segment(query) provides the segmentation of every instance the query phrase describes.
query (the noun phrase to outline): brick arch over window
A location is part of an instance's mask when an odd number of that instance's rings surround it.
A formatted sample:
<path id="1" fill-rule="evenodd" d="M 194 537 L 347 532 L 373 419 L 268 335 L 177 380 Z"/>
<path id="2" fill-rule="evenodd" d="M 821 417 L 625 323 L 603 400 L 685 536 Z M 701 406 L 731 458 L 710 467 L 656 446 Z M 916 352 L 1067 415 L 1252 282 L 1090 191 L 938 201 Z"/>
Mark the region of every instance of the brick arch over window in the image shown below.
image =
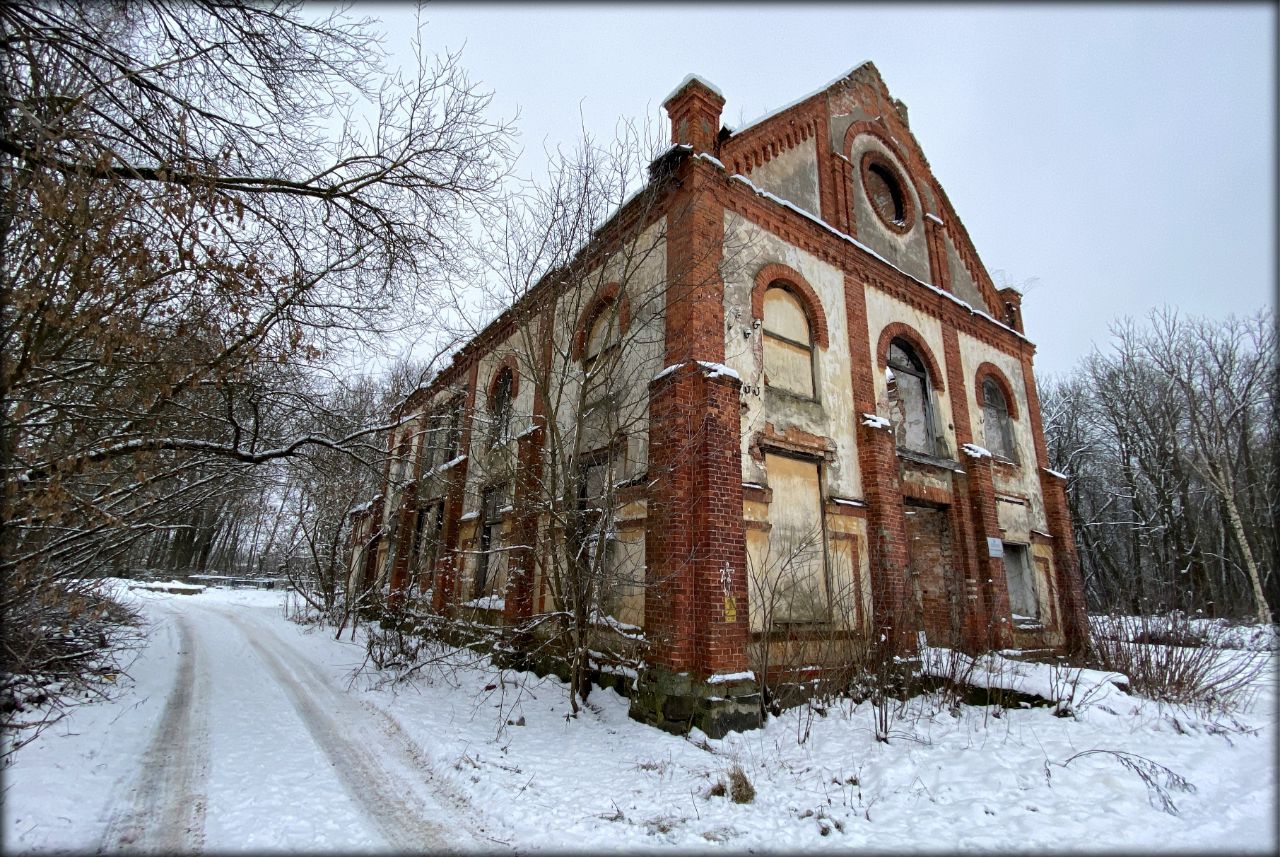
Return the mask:
<path id="1" fill-rule="evenodd" d="M 485 390 L 486 402 L 492 401 L 497 383 L 503 369 L 510 369 L 512 380 L 510 398 L 513 404 L 518 394 L 520 375 L 516 358 L 514 354 L 508 353 L 494 368 L 490 376 Z"/>
<path id="2" fill-rule="evenodd" d="M 983 386 L 986 379 L 991 378 L 1001 390 L 1005 398 L 1008 412 L 1010 419 L 1018 419 L 1019 417 L 1016 398 L 1013 393 L 1013 388 L 1003 371 L 992 362 L 983 362 L 975 372 L 975 397 L 979 408 L 985 405 L 985 398 Z"/>
<path id="3" fill-rule="evenodd" d="M 797 298 L 804 310 L 810 325 L 813 342 L 824 349 L 829 347 L 828 328 L 824 310 L 821 301 L 812 286 L 795 270 L 785 265 L 773 263 L 762 267 L 756 275 L 751 298 L 753 319 L 763 320 L 764 294 L 770 286 L 777 285 L 785 288 Z"/>
<path id="4" fill-rule="evenodd" d="M 606 312 L 615 302 L 619 303 L 617 314 L 617 328 L 616 335 L 620 337 L 626 334 L 629 327 L 630 317 L 629 299 L 618 283 L 614 282 L 601 286 L 586 305 L 575 326 L 572 350 L 574 359 L 579 360 L 583 359 L 591 326 L 602 312 Z"/>
<path id="5" fill-rule="evenodd" d="M 924 362 L 929 374 L 929 382 L 934 390 L 940 392 L 945 391 L 945 378 L 929 347 L 922 336 L 913 328 L 903 322 L 892 322 L 882 330 L 878 340 L 876 357 L 879 368 L 884 371 L 888 365 L 887 361 L 890 344 L 895 338 L 900 338 L 909 343 L 920 359 Z"/>

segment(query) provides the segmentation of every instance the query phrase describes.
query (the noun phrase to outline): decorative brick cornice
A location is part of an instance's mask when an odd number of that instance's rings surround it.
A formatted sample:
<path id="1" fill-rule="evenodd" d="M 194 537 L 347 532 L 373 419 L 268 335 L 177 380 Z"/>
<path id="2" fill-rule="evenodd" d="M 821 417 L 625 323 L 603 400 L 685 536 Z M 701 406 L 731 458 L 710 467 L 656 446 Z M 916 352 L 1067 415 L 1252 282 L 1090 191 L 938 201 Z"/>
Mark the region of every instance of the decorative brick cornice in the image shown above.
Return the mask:
<path id="1" fill-rule="evenodd" d="M 826 315 L 821 301 L 816 292 L 801 274 L 788 266 L 777 263 L 770 263 L 761 267 L 756 275 L 751 297 L 753 319 L 763 320 L 763 307 L 765 291 L 772 285 L 780 285 L 798 298 L 805 312 L 810 325 L 814 342 L 824 348 L 830 347 Z"/>
<path id="2" fill-rule="evenodd" d="M 945 377 L 924 338 L 917 330 L 902 322 L 892 322 L 885 326 L 879 335 L 876 354 L 877 364 L 881 370 L 886 369 L 889 346 L 893 339 L 900 338 L 908 342 L 925 364 L 930 376 L 930 383 L 937 392 L 945 392 Z"/>

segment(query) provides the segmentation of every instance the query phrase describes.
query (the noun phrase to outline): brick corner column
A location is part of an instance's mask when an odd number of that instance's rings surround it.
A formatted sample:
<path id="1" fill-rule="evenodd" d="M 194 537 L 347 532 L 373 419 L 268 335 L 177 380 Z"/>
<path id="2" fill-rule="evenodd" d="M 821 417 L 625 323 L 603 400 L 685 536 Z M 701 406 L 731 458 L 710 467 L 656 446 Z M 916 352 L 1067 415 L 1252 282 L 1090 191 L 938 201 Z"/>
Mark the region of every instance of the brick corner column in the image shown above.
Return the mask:
<path id="1" fill-rule="evenodd" d="M 645 622 L 652 663 L 674 672 L 687 672 L 701 678 L 717 673 L 739 673 L 747 668 L 748 619 L 746 558 L 739 444 L 739 379 L 708 371 L 696 363 L 686 363 L 650 384 L 650 480 L 646 550 Z"/>

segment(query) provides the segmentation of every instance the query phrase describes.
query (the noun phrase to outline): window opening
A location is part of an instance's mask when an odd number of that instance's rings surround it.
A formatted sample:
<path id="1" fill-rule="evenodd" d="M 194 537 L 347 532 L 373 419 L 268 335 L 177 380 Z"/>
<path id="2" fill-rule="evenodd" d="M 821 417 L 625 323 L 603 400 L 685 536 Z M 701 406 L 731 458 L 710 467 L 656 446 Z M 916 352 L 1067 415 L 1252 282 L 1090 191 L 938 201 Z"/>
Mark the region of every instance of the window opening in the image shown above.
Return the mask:
<path id="1" fill-rule="evenodd" d="M 897 447 L 936 456 L 937 445 L 933 425 L 931 398 L 931 387 L 925 366 L 912 347 L 902 339 L 895 339 L 890 342 L 886 372 L 889 406 L 889 417 L 893 426 Z"/>
<path id="2" fill-rule="evenodd" d="M 888 169 L 880 164 L 871 164 L 866 172 L 867 194 L 878 215 L 883 219 L 900 226 L 905 225 L 905 209 L 903 193 L 898 181 Z"/>
<path id="3" fill-rule="evenodd" d="M 1015 620 L 1038 620 L 1040 611 L 1027 545 L 1005 542 L 1003 546 L 1003 558 L 1009 597 L 1011 614 Z"/>
<path id="4" fill-rule="evenodd" d="M 999 384 L 993 379 L 989 377 L 983 381 L 983 413 L 984 439 L 989 450 L 995 455 L 1010 461 L 1017 461 L 1016 448 L 1013 437 L 1012 427 L 1007 400 Z"/>
<path id="5" fill-rule="evenodd" d="M 492 398 L 489 404 L 490 416 L 492 421 L 491 432 L 491 444 L 494 445 L 506 441 L 509 437 L 512 407 L 513 373 L 509 367 L 504 367 L 500 371 L 494 385 Z"/>
<path id="6" fill-rule="evenodd" d="M 497 553 L 500 540 L 501 517 L 498 510 L 502 492 L 498 486 L 490 486 L 482 491 L 481 510 L 481 525 L 474 581 L 474 597 L 479 598 L 489 594 L 491 578 L 496 577 L 497 563 L 493 555 Z"/>
<path id="7" fill-rule="evenodd" d="M 814 354 L 809 320 L 800 300 L 786 288 L 775 284 L 765 291 L 763 306 L 764 360 L 766 383 L 771 387 L 788 391 L 807 398 L 815 398 L 814 369 Z"/>
<path id="8" fill-rule="evenodd" d="M 617 317 L 618 305 L 613 301 L 601 305 L 597 310 L 588 328 L 583 355 L 585 363 L 589 366 L 601 356 L 617 345 Z"/>

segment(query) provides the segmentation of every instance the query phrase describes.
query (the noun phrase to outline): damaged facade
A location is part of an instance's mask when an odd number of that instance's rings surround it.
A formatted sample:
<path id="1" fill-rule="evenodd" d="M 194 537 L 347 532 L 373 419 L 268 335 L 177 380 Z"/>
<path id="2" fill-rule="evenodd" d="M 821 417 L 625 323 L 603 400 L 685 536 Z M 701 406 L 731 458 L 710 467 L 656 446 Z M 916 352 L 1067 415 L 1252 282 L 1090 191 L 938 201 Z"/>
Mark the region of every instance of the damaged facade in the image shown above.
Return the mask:
<path id="1" fill-rule="evenodd" d="M 352 582 L 428 601 L 443 615 L 515 629 L 537 628 L 537 618 L 570 608 L 552 556 L 566 531 L 607 575 L 589 594 L 598 632 L 633 646 L 639 669 L 632 689 L 633 715 L 672 730 L 696 723 L 712 735 L 758 722 L 758 679 L 780 670 L 828 666 L 870 639 L 909 649 L 919 639 L 971 649 L 1072 646 L 1084 635 L 1084 606 L 1061 475 L 1049 470 L 1032 365 L 1034 347 L 1023 333 L 1019 292 L 994 285 L 908 127 L 906 106 L 891 98 L 875 67 L 868 62 L 817 92 L 736 132 L 721 126 L 722 96 L 704 80 L 690 76 L 666 99 L 674 146 L 652 166 L 650 186 L 612 219 L 572 273 L 545 277 L 456 355 L 449 367 L 402 404 L 386 486 L 378 500 L 353 515 Z M 566 505 L 539 500 L 558 491 Z"/>

